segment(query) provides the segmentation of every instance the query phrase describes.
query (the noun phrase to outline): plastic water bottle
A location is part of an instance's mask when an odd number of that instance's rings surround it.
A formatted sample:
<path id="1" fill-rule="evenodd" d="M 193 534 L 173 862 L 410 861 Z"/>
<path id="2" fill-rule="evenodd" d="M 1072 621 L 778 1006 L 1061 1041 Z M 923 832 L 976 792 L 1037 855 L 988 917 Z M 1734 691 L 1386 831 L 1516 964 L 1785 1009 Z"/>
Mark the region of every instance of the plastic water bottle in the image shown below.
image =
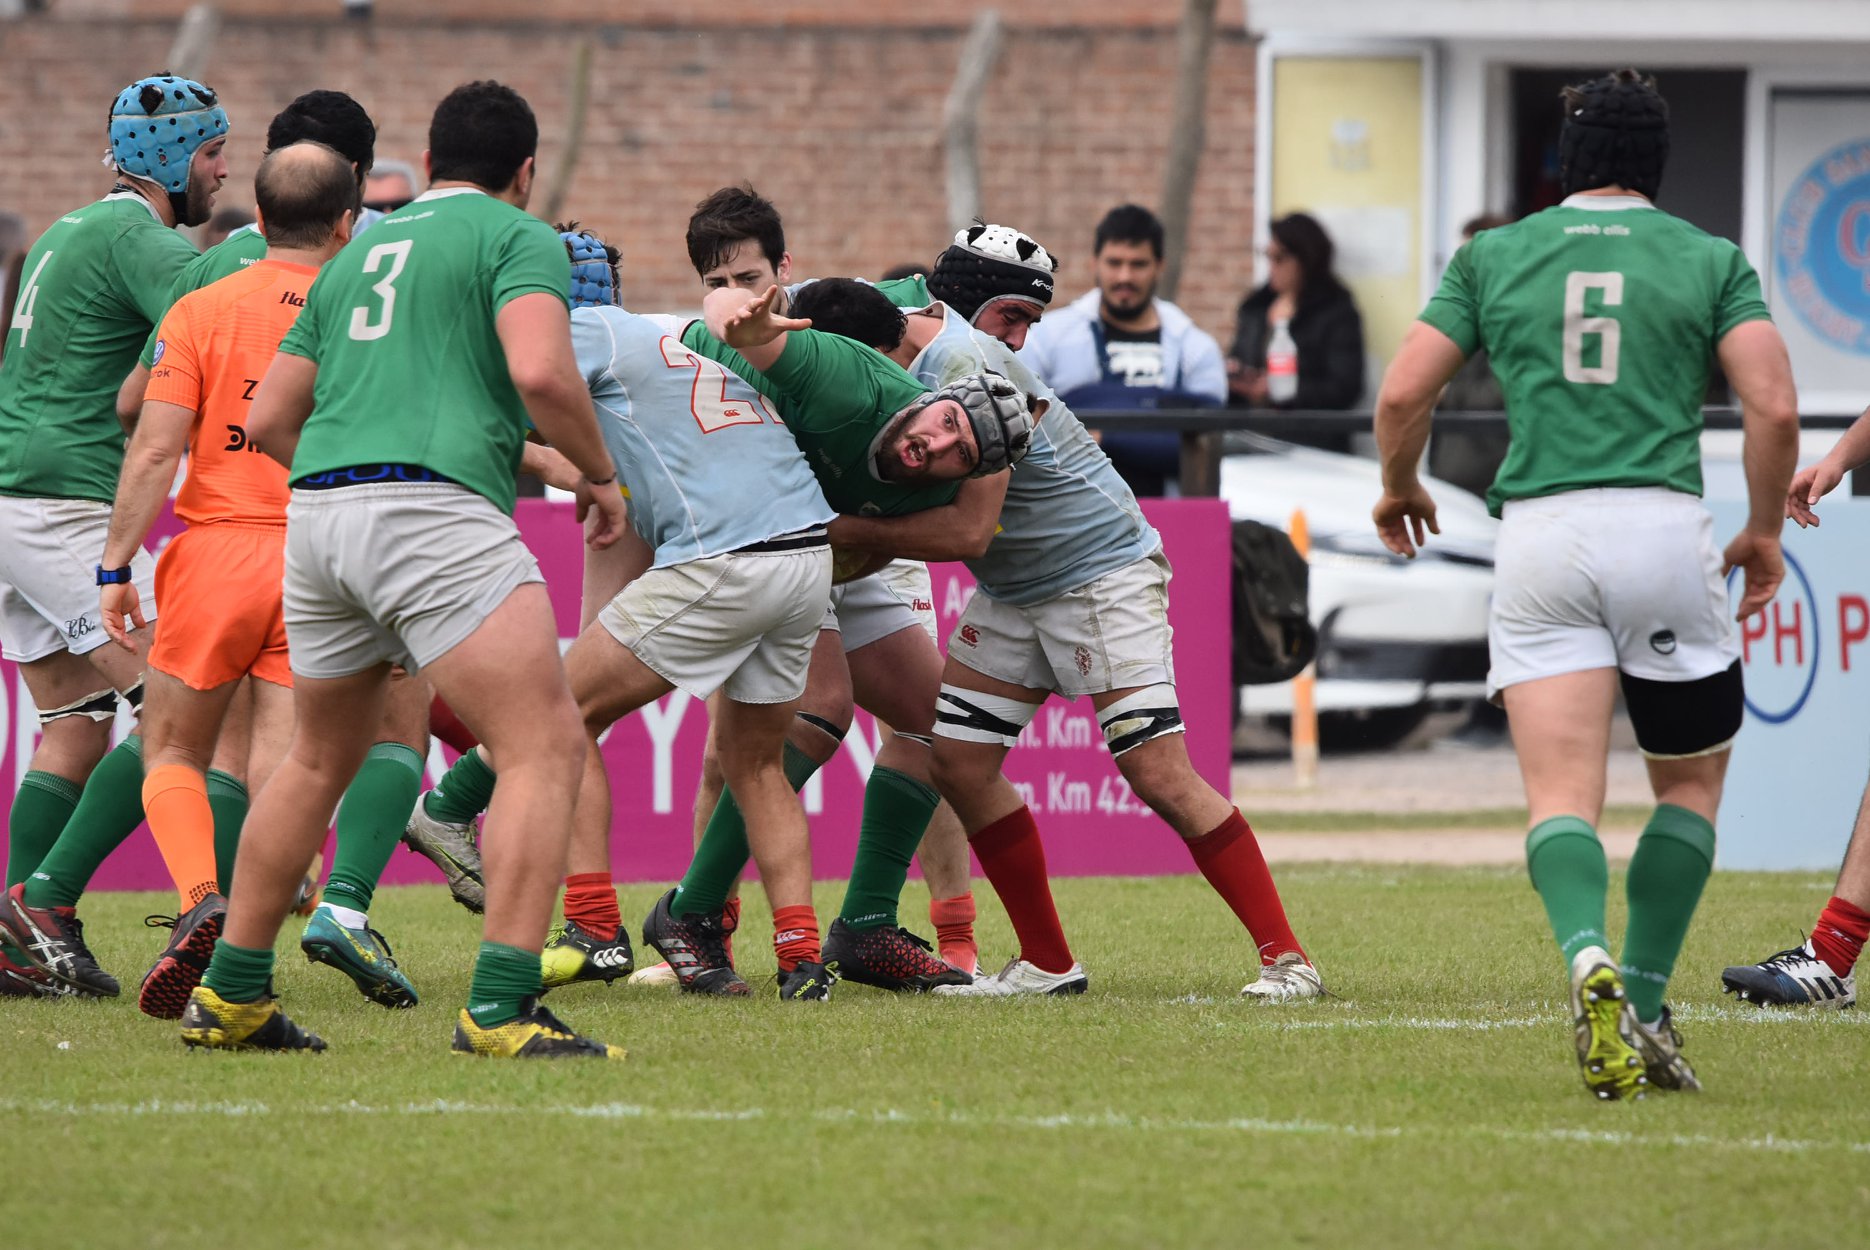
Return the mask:
<path id="1" fill-rule="evenodd" d="M 1266 353 L 1266 372 L 1269 399 L 1274 404 L 1291 403 L 1296 397 L 1298 389 L 1298 358 L 1296 344 L 1290 333 L 1288 320 L 1275 321 Z"/>

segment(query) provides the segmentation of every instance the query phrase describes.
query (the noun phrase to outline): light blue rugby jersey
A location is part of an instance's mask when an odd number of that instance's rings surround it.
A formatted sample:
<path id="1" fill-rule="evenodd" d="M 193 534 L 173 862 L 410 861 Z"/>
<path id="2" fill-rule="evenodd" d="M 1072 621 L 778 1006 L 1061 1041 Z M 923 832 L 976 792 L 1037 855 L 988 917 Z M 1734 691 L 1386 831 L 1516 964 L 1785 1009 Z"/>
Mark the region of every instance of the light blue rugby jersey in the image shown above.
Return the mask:
<path id="1" fill-rule="evenodd" d="M 593 399 L 600 428 L 629 497 L 629 521 L 654 551 L 654 567 L 667 567 L 822 526 L 834 516 L 792 434 L 758 393 L 731 372 L 686 350 L 679 341 L 682 320 L 635 315 L 617 307 L 577 308 L 570 316 L 577 361 Z"/>
<path id="2" fill-rule="evenodd" d="M 1024 391 L 1051 401 L 1036 429 L 1028 455 L 1013 467 L 997 533 L 983 556 L 966 562 L 985 594 L 1020 608 L 1044 603 L 1161 550 L 1162 538 L 1144 517 L 1131 490 L 1071 410 L 1003 343 L 975 330 L 951 310 L 945 310 L 945 327 L 918 356 L 908 371 L 934 389 L 967 374 L 989 369 L 1005 375 Z"/>

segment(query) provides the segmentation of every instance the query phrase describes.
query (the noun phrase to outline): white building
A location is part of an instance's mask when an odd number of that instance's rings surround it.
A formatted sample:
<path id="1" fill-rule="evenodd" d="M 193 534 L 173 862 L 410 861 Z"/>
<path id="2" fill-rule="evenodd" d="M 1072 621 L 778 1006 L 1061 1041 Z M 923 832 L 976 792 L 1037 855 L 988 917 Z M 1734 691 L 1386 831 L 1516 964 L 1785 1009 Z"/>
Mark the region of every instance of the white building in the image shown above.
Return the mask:
<path id="1" fill-rule="evenodd" d="M 1258 178 L 1263 218 L 1300 208 L 1317 213 L 1339 240 L 1343 268 L 1365 311 L 1372 352 L 1386 359 L 1459 242 L 1462 223 L 1485 212 L 1520 215 L 1555 202 L 1559 86 L 1629 65 L 1655 74 L 1672 111 L 1672 154 L 1659 205 L 1741 245 L 1760 274 L 1794 359 L 1806 413 L 1856 413 L 1870 405 L 1870 0 L 1247 0 L 1247 27 L 1260 39 Z"/>

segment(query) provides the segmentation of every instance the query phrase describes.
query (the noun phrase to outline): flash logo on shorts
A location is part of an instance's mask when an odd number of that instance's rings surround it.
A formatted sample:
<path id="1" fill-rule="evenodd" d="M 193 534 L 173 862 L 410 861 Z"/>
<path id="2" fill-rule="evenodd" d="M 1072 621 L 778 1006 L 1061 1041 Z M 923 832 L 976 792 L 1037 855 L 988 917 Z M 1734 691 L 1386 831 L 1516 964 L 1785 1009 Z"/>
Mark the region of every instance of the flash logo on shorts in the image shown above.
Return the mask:
<path id="1" fill-rule="evenodd" d="M 1649 642 L 1653 650 L 1662 655 L 1668 655 L 1675 652 L 1677 645 L 1676 635 L 1670 629 L 1661 629 L 1650 635 Z"/>
<path id="2" fill-rule="evenodd" d="M 958 638 L 965 645 L 971 648 L 978 647 L 978 633 L 974 626 L 968 625 L 963 625 L 958 632 Z"/>
<path id="3" fill-rule="evenodd" d="M 919 612 L 927 612 L 933 610 L 932 601 L 918 597 L 914 597 L 911 603 L 912 610 Z"/>

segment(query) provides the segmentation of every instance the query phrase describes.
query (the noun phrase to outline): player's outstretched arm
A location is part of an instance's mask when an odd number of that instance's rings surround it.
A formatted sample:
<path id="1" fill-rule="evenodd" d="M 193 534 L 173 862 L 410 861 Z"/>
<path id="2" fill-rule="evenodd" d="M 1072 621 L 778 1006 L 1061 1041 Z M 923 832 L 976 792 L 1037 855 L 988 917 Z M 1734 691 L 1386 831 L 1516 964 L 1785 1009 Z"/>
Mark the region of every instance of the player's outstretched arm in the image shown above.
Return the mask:
<path id="1" fill-rule="evenodd" d="M 1717 348 L 1720 362 L 1742 406 L 1743 460 L 1748 485 L 1749 519 L 1742 531 L 1730 543 L 1724 553 L 1726 569 L 1742 568 L 1746 584 L 1736 615 L 1740 620 L 1763 608 L 1776 592 L 1785 572 L 1779 544 L 1797 458 L 1799 433 L 1796 393 L 1786 348 L 1776 328 L 1766 320 L 1754 320 L 1735 327 L 1722 338 Z"/>
<path id="2" fill-rule="evenodd" d="M 1384 378 L 1375 410 L 1374 430 L 1381 461 L 1384 493 L 1373 509 L 1373 519 L 1384 546 L 1397 554 L 1412 558 L 1429 533 L 1439 533 L 1434 501 L 1420 481 L 1417 469 L 1427 445 L 1434 403 L 1466 359 L 1459 346 L 1443 332 L 1421 321 L 1413 323 Z"/>
<path id="3" fill-rule="evenodd" d="M 985 553 L 996 531 L 999 515 L 1011 478 L 1005 472 L 963 480 L 954 502 L 916 512 L 886 517 L 841 515 L 828 524 L 828 534 L 833 546 L 841 550 L 865 552 L 879 556 L 930 561 L 976 559 Z"/>
<path id="4" fill-rule="evenodd" d="M 145 402 L 125 454 L 100 565 L 105 569 L 127 568 L 141 546 L 172 487 L 197 413 L 192 409 L 162 401 Z M 127 582 L 100 586 L 100 606 L 103 625 L 109 638 L 128 649 L 136 648 L 127 635 L 126 619 L 140 630 L 145 624 L 135 584 Z"/>
<path id="5" fill-rule="evenodd" d="M 1838 442 L 1818 463 L 1800 470 L 1793 477 L 1786 505 L 1786 515 L 1803 527 L 1818 526 L 1820 522 L 1815 510 L 1820 499 L 1838 486 L 1845 476 L 1870 461 L 1870 410 L 1866 410 L 1841 437 Z"/>
<path id="6" fill-rule="evenodd" d="M 569 460 L 592 486 L 612 487 L 616 472 L 599 430 L 586 384 L 578 368 L 571 341 L 569 315 L 563 301 L 543 292 L 532 292 L 509 300 L 496 314 L 496 331 L 501 341 L 510 376 L 539 435 Z M 623 531 L 625 516 L 622 495 L 614 489 L 593 490 L 591 498 L 601 517 L 586 539 L 596 548 L 611 545 Z"/>
<path id="7" fill-rule="evenodd" d="M 754 369 L 765 371 L 785 352 L 787 331 L 809 329 L 811 320 L 783 316 L 776 312 L 782 291 L 776 286 L 769 286 L 764 292 L 751 297 L 743 290 L 735 288 L 717 288 L 704 299 L 703 318 L 711 334 L 740 353 Z"/>

